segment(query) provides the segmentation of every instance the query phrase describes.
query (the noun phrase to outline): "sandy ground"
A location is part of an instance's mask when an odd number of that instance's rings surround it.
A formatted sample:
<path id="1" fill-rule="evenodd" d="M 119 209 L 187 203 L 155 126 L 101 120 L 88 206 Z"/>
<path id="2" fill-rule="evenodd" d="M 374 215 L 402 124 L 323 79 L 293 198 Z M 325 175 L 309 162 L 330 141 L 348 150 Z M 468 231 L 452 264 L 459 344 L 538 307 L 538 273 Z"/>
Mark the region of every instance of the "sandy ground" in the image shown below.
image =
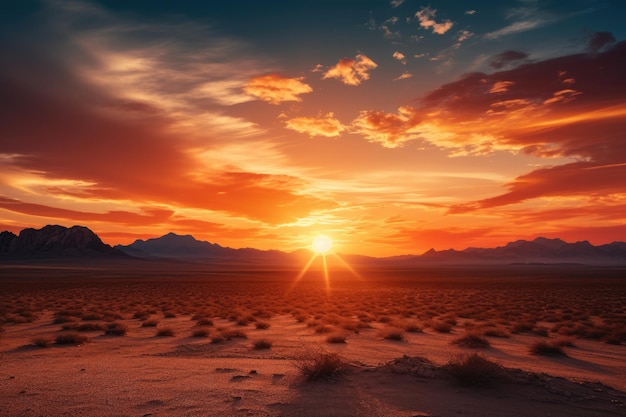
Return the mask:
<path id="1" fill-rule="evenodd" d="M 174 337 L 155 337 L 155 327 L 142 327 L 138 319 L 124 319 L 130 330 L 125 336 L 105 336 L 102 331 L 86 332 L 92 342 L 81 345 L 52 345 L 46 348 L 32 346 L 32 339 L 37 336 L 58 334 L 60 325 L 52 323 L 52 312 L 47 312 L 31 323 L 5 324 L 0 340 L 0 416 L 383 416 L 626 416 L 626 346 L 578 339 L 575 347 L 566 348 L 568 357 L 545 357 L 529 355 L 527 346 L 539 336 L 523 335 L 490 339 L 492 347 L 480 350 L 481 355 L 508 368 L 518 368 L 524 371 L 508 371 L 509 378 L 490 387 L 463 387 L 452 380 L 437 368 L 463 353 L 476 351 L 455 347 L 449 342 L 459 334 L 441 334 L 427 330 L 422 333 L 406 333 L 405 341 L 384 340 L 379 334 L 380 322 L 358 333 L 347 333 L 346 344 L 328 344 L 325 334 L 318 334 L 289 315 L 279 315 L 267 320 L 269 329 L 237 325 L 224 319 L 214 319 L 214 327 L 233 327 L 246 331 L 247 339 L 237 338 L 220 343 L 211 343 L 210 338 L 189 337 L 196 323 L 188 315 L 160 319 L 160 326 L 165 324 L 176 331 Z M 337 353 L 351 364 L 349 372 L 334 381 L 306 381 L 295 365 L 303 354 L 317 350 Z M 273 341 L 272 349 L 254 350 L 252 342 L 262 338 Z M 432 360 L 432 370 L 415 367 L 414 356 Z"/>

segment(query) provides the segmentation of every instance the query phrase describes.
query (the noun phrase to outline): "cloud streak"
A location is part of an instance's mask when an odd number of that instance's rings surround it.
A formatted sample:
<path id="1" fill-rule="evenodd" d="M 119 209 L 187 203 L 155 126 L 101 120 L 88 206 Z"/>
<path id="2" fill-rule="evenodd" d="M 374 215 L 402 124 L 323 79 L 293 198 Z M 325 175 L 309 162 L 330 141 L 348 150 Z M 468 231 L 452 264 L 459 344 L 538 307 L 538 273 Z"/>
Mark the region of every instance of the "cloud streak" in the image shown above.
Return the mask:
<path id="1" fill-rule="evenodd" d="M 284 77 L 278 74 L 268 74 L 254 77 L 247 82 L 243 88 L 246 93 L 250 95 L 258 98 L 271 104 L 280 104 L 281 102 L 292 101 L 298 102 L 302 101 L 301 95 L 309 93 L 313 91 L 311 86 L 302 82 L 302 78 L 292 78 Z"/>

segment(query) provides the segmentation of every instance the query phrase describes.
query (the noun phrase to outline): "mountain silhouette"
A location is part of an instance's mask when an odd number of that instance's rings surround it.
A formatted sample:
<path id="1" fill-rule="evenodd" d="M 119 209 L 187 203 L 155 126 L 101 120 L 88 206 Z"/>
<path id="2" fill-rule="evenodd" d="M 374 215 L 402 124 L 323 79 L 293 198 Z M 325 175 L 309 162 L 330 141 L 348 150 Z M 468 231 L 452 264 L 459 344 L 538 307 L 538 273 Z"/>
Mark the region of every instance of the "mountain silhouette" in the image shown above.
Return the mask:
<path id="1" fill-rule="evenodd" d="M 73 226 L 69 228 L 57 225 L 49 225 L 39 229 L 28 228 L 22 230 L 19 235 L 6 231 L 0 232 L 0 258 L 34 259 L 41 258 L 88 257 L 119 256 L 124 256 L 123 253 L 106 244 L 92 231 L 86 227 L 80 226 Z"/>
<path id="2" fill-rule="evenodd" d="M 131 244 L 112 247 L 106 244 L 91 230 L 82 226 L 65 227 L 56 225 L 50 225 L 39 229 L 26 228 L 17 235 L 8 231 L 0 232 L 0 259 L 38 259 L 89 258 L 137 260 L 153 260 L 215 264 L 220 263 L 243 266 L 266 265 L 290 267 L 304 265 L 312 255 L 311 251 L 302 249 L 289 253 L 276 250 L 262 250 L 251 248 L 234 249 L 205 241 L 198 240 L 192 236 L 169 233 L 161 237 L 135 241 Z M 359 255 L 341 255 L 352 265 L 391 267 L 414 267 L 428 265 L 456 265 L 523 264 L 527 263 L 554 264 L 626 265 L 626 242 L 617 242 L 596 246 L 586 241 L 569 243 L 562 240 L 539 237 L 531 241 L 519 240 L 494 248 L 478 248 L 472 247 L 462 250 L 439 250 L 431 249 L 421 255 L 404 255 L 385 258 L 378 258 Z"/>

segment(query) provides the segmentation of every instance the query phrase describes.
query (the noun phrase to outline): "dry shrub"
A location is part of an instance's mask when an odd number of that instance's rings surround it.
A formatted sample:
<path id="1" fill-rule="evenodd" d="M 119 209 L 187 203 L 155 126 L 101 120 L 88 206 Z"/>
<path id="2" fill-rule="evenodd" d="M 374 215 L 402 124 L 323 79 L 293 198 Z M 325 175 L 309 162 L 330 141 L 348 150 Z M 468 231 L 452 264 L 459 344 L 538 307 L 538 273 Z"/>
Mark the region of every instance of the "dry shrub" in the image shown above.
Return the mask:
<path id="1" fill-rule="evenodd" d="M 159 324 L 159 320 L 155 319 L 149 319 L 144 321 L 143 320 L 141 327 L 155 327 Z"/>
<path id="2" fill-rule="evenodd" d="M 224 342 L 226 339 L 221 335 L 216 335 L 211 338 L 211 343 L 216 344 Z"/>
<path id="3" fill-rule="evenodd" d="M 175 332 L 173 328 L 169 327 L 163 327 L 158 329 L 157 328 L 156 336 L 159 337 L 171 337 L 175 336 Z"/>
<path id="4" fill-rule="evenodd" d="M 443 367 L 455 380 L 459 385 L 478 387 L 485 387 L 492 386 L 501 381 L 505 378 L 505 373 L 504 368 L 500 365 L 490 361 L 479 355 L 473 354 L 460 356 Z"/>
<path id="5" fill-rule="evenodd" d="M 99 331 L 103 330 L 103 325 L 100 323 L 89 322 L 87 323 L 82 323 L 76 326 L 76 330 L 81 331 Z"/>
<path id="6" fill-rule="evenodd" d="M 257 350 L 269 349 L 272 347 L 273 343 L 270 341 L 266 339 L 262 339 L 255 341 L 253 344 L 254 349 Z"/>
<path id="7" fill-rule="evenodd" d="M 204 318 L 197 320 L 197 325 L 200 326 L 213 326 L 214 324 L 214 322 L 210 319 Z"/>
<path id="8" fill-rule="evenodd" d="M 119 322 L 112 322 L 107 325 L 105 329 L 105 334 L 109 335 L 118 336 L 125 336 L 128 330 L 128 326 L 125 323 Z"/>
<path id="9" fill-rule="evenodd" d="M 488 337 L 505 338 L 510 338 L 510 333 L 508 333 L 505 329 L 493 327 L 490 327 L 483 330 L 483 334 Z"/>
<path id="10" fill-rule="evenodd" d="M 295 364 L 296 368 L 310 381 L 323 380 L 328 381 L 332 380 L 345 373 L 348 369 L 349 365 L 340 356 L 335 353 L 329 353 L 317 352 L 315 353 L 307 354 L 300 357 Z"/>
<path id="11" fill-rule="evenodd" d="M 562 347 L 553 341 L 548 341 L 540 340 L 542 341 L 537 341 L 532 344 L 529 349 L 531 354 L 535 355 L 548 356 L 567 356 Z"/>
<path id="12" fill-rule="evenodd" d="M 192 332 L 192 336 L 195 337 L 208 337 L 209 335 L 209 331 L 208 329 L 203 327 L 204 328 L 200 328 L 196 329 Z"/>
<path id="13" fill-rule="evenodd" d="M 330 334 L 326 339 L 327 342 L 330 343 L 340 344 L 341 343 L 346 343 L 346 336 L 342 334 Z"/>
<path id="14" fill-rule="evenodd" d="M 258 329 L 262 330 L 269 329 L 270 325 L 269 323 L 261 321 L 257 322 L 255 324 L 256 329 Z"/>
<path id="15" fill-rule="evenodd" d="M 57 335 L 55 339 L 55 343 L 63 345 L 73 344 L 77 345 L 89 342 L 91 340 L 87 336 L 79 333 L 75 331 L 66 331 L 68 332 L 63 332 Z"/>
<path id="16" fill-rule="evenodd" d="M 453 340 L 451 343 L 465 348 L 479 349 L 491 347 L 489 341 L 480 333 L 473 331 L 465 334 L 464 335 Z"/>
<path id="17" fill-rule="evenodd" d="M 404 325 L 404 330 L 411 333 L 419 333 L 423 332 L 423 328 L 419 323 L 415 322 L 409 322 Z"/>
<path id="18" fill-rule="evenodd" d="M 242 338 L 246 339 L 247 338 L 247 334 L 243 331 L 239 329 L 229 328 L 227 329 L 223 329 L 220 331 L 222 336 L 226 339 L 229 340 L 235 338 Z"/>
<path id="19" fill-rule="evenodd" d="M 404 334 L 402 329 L 396 328 L 385 328 L 380 331 L 380 335 L 383 339 L 397 341 L 404 341 L 405 339 Z"/>
<path id="20" fill-rule="evenodd" d="M 333 331 L 333 327 L 328 325 L 322 324 L 318 324 L 314 329 L 315 333 L 328 333 L 332 331 Z"/>
<path id="21" fill-rule="evenodd" d="M 31 342 L 34 346 L 43 347 L 48 347 L 54 342 L 54 338 L 51 336 L 37 336 L 32 339 L 31 338 Z"/>
<path id="22" fill-rule="evenodd" d="M 450 333 L 453 327 L 453 325 L 447 322 L 443 321 L 434 321 L 431 325 L 432 329 L 437 332 L 440 333 Z"/>

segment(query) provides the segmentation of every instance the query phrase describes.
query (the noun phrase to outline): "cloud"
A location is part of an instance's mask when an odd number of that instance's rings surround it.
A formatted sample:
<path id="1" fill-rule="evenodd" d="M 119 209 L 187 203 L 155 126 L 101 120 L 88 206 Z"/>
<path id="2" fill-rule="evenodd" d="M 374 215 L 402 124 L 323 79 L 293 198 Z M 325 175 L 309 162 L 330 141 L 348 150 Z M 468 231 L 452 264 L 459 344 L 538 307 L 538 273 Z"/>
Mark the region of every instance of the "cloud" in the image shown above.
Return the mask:
<path id="1" fill-rule="evenodd" d="M 362 135 L 371 142 L 378 143 L 387 148 L 395 148 L 401 146 L 406 142 L 418 138 L 417 132 L 413 129 L 420 124 L 421 120 L 417 118 L 413 109 L 406 107 L 399 108 L 398 114 L 389 114 L 384 112 L 371 110 L 369 111 L 361 111 L 358 117 L 351 124 L 353 133 L 357 133 Z"/>
<path id="2" fill-rule="evenodd" d="M 401 62 L 402 64 L 406 65 L 406 56 L 400 52 L 399 51 L 395 51 L 392 56 L 397 60 Z"/>
<path id="3" fill-rule="evenodd" d="M 393 8 L 399 7 L 401 5 L 406 1 L 404 0 L 391 0 L 390 3 Z"/>
<path id="4" fill-rule="evenodd" d="M 302 101 L 300 95 L 312 92 L 313 90 L 311 86 L 302 82 L 302 78 L 290 78 L 284 77 L 278 74 L 268 74 L 251 78 L 243 88 L 246 93 L 256 97 L 271 104 L 279 104 L 286 101 L 294 101 L 298 102 Z"/>
<path id="5" fill-rule="evenodd" d="M 615 42 L 616 39 L 611 32 L 594 32 L 590 37 L 588 43 L 588 50 L 592 52 L 598 52 L 605 47 Z"/>
<path id="6" fill-rule="evenodd" d="M 433 9 L 429 7 L 424 7 L 414 15 L 418 18 L 421 27 L 427 29 L 432 29 L 433 33 L 443 35 L 453 27 L 454 23 L 449 20 L 445 20 L 439 23 L 434 20 L 437 10 Z"/>
<path id="7" fill-rule="evenodd" d="M 332 67 L 324 74 L 323 79 L 335 78 L 347 85 L 359 85 L 364 81 L 369 79 L 369 71 L 375 69 L 378 65 L 368 57 L 362 54 L 357 54 L 355 59 L 347 58 L 342 58 L 336 65 Z"/>
<path id="8" fill-rule="evenodd" d="M 490 66 L 496 69 L 501 69 L 515 62 L 526 59 L 529 55 L 525 53 L 520 51 L 508 50 L 492 57 L 489 62 Z"/>
<path id="9" fill-rule="evenodd" d="M 298 117 L 290 119 L 286 121 L 286 127 L 295 131 L 313 136 L 336 137 L 340 135 L 345 129 L 339 120 L 334 117 L 333 113 L 329 113 L 325 116 L 316 118 L 312 117 Z"/>
<path id="10" fill-rule="evenodd" d="M 469 10 L 465 11 L 465 14 L 468 15 L 472 15 L 476 13 L 476 10 L 470 9 L 472 10 Z"/>
<path id="11" fill-rule="evenodd" d="M 518 33 L 527 31 L 543 26 L 548 23 L 548 22 L 541 18 L 534 19 L 515 22 L 509 25 L 495 31 L 485 34 L 484 37 L 492 40 L 500 38 L 500 37 Z"/>
<path id="12" fill-rule="evenodd" d="M 470 38 L 475 34 L 467 30 L 461 30 L 458 32 L 459 36 L 457 40 L 459 43 L 463 42 Z"/>
<path id="13" fill-rule="evenodd" d="M 411 73 L 405 72 L 403 73 L 397 77 L 393 79 L 393 81 L 397 81 L 412 78 L 413 76 Z"/>

